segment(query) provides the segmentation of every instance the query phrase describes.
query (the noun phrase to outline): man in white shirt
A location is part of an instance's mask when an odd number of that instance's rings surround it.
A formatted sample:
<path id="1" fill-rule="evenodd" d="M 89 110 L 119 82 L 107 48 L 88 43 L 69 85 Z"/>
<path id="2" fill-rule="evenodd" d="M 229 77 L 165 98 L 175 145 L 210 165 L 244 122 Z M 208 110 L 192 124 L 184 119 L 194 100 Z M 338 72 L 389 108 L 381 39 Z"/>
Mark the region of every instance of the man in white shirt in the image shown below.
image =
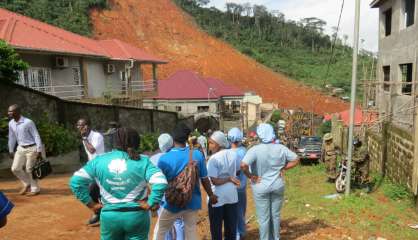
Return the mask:
<path id="1" fill-rule="evenodd" d="M 105 147 L 103 135 L 98 132 L 91 130 L 89 120 L 82 118 L 77 121 L 77 128 L 81 136 L 83 145 L 87 155 L 89 161 L 93 159 L 98 155 L 102 155 L 105 151 Z M 99 203 L 100 195 L 100 190 L 97 184 L 95 183 L 90 186 L 90 195 L 93 200 L 97 203 Z M 100 214 L 94 214 L 88 221 L 87 225 L 95 225 L 99 222 L 100 218 Z"/>
<path id="2" fill-rule="evenodd" d="M 10 119 L 9 126 L 9 134 L 8 145 L 10 158 L 14 159 L 11 169 L 17 178 L 21 180 L 23 187 L 19 193 L 20 195 L 34 196 L 39 194 L 40 190 L 37 180 L 32 178 L 32 170 L 38 158 L 41 158 L 42 146 L 42 142 L 36 127 L 33 121 L 21 115 L 20 108 L 16 103 L 8 108 L 8 115 Z M 15 152 L 16 143 L 18 145 Z M 23 170 L 24 165 L 27 167 Z"/>
<path id="3" fill-rule="evenodd" d="M 98 132 L 91 130 L 88 120 L 82 118 L 82 119 L 78 120 L 77 125 L 77 129 L 79 130 L 82 140 L 83 145 L 87 154 L 88 158 L 89 161 L 96 157 L 96 156 L 104 153 L 105 151 L 104 140 L 103 135 Z"/>

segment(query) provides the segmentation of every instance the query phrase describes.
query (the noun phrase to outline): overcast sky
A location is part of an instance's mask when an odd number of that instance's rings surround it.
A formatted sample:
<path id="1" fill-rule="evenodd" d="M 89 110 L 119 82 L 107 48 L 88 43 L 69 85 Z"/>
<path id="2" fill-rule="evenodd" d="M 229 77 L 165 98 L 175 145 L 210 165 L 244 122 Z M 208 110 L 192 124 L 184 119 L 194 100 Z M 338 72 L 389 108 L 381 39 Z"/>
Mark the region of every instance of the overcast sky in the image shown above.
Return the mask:
<path id="1" fill-rule="evenodd" d="M 267 6 L 269 10 L 278 10 L 285 14 L 286 19 L 299 20 L 306 17 L 316 17 L 325 20 L 327 23 L 327 33 L 331 33 L 331 27 L 337 26 L 338 18 L 341 6 L 342 0 L 211 0 L 209 6 L 214 6 L 224 11 L 226 2 L 243 3 L 248 2 L 252 4 L 259 4 Z M 360 34 L 360 38 L 365 40 L 364 44 L 362 48 L 376 52 L 378 48 L 378 10 L 369 8 L 369 4 L 372 0 L 361 0 L 361 11 Z M 348 35 L 349 37 L 349 44 L 352 45 L 354 29 L 354 14 L 355 0 L 345 0 L 345 4 L 341 21 L 339 36 Z"/>

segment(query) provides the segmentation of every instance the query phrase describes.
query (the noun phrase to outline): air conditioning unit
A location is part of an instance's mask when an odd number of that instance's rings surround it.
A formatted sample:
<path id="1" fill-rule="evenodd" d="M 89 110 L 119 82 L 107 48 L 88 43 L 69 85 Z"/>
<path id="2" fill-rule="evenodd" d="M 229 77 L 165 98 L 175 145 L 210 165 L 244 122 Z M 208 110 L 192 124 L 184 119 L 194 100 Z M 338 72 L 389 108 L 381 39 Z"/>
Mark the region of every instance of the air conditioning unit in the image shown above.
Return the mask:
<path id="1" fill-rule="evenodd" d="M 67 68 L 69 66 L 69 62 L 68 58 L 64 57 L 55 57 L 55 67 L 58 68 Z"/>
<path id="2" fill-rule="evenodd" d="M 115 72 L 116 70 L 115 65 L 113 64 L 106 64 L 106 73 L 110 74 Z"/>

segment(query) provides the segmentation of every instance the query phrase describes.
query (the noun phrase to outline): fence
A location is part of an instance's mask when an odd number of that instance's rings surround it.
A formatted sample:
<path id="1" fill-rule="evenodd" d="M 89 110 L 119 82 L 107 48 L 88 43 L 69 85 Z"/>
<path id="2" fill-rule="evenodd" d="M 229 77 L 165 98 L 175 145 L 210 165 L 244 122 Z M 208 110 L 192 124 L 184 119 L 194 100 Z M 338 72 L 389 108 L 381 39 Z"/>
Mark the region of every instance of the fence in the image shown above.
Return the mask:
<path id="1" fill-rule="evenodd" d="M 370 169 L 373 171 L 383 175 L 392 181 L 408 187 L 411 192 L 416 193 L 417 191 L 413 186 L 413 179 L 414 175 L 413 171 L 414 167 L 414 140 L 410 132 L 407 131 L 390 124 L 386 123 L 380 132 L 373 131 L 369 129 L 365 133 L 365 142 L 367 145 L 370 158 Z M 334 143 L 341 148 L 343 154 L 347 154 L 348 138 L 348 131 L 347 127 L 343 126 L 341 122 L 333 119 L 332 123 L 332 132 L 334 139 Z M 360 127 L 356 127 L 355 132 L 357 134 L 361 134 Z"/>

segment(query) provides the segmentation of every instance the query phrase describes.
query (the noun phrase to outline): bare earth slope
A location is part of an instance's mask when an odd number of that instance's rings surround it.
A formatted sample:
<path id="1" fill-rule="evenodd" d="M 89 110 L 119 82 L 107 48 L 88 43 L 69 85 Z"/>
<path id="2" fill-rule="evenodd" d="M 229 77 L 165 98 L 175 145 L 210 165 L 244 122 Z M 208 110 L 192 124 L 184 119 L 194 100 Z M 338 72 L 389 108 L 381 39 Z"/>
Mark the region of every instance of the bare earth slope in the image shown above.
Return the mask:
<path id="1" fill-rule="evenodd" d="M 92 11 L 91 15 L 93 23 L 95 37 L 99 39 L 118 38 L 169 60 L 169 64 L 161 67 L 159 71 L 159 78 L 163 79 L 178 70 L 191 69 L 205 76 L 212 76 L 223 80 L 227 83 L 238 87 L 243 90 L 252 90 L 263 97 L 264 102 L 277 102 L 281 108 L 301 108 L 307 111 L 313 111 L 320 114 L 340 111 L 345 109 L 349 106 L 338 99 L 322 95 L 318 92 L 289 79 L 285 76 L 274 72 L 251 59 L 241 54 L 231 46 L 209 35 L 203 31 L 194 23 L 192 18 L 181 10 L 171 0 L 112 0 L 110 10 L 98 11 Z"/>

